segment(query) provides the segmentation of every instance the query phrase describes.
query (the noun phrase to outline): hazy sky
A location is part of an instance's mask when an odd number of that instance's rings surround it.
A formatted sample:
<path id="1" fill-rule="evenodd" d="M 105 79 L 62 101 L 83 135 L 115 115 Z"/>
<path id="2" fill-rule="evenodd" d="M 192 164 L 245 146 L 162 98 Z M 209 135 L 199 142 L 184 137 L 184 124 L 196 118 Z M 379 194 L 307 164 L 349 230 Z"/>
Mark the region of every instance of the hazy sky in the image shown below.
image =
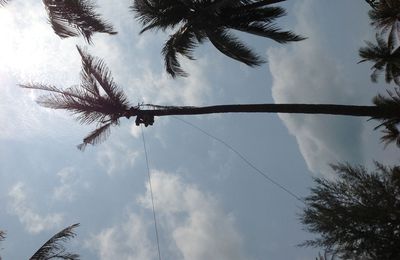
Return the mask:
<path id="1" fill-rule="evenodd" d="M 15 84 L 33 82 L 48 83 L 63 87 L 79 84 L 80 60 L 75 45 L 85 46 L 85 41 L 75 38 L 62 40 L 52 32 L 41 0 L 14 0 L 0 11 L 0 124 L 0 229 L 7 230 L 7 238 L 1 245 L 0 254 L 5 259 L 26 259 L 52 235 L 68 225 L 79 222 L 78 236 L 67 245 L 86 259 L 158 259 L 141 130 L 125 118 L 119 127 L 113 128 L 110 138 L 102 144 L 80 151 L 75 147 L 94 126 L 81 126 L 66 113 L 39 107 L 34 101 L 39 93 L 18 88 Z M 157 118 L 154 126 L 144 129 L 153 184 L 162 258 L 195 260 L 214 259 L 248 259 L 297 260 L 314 259 L 320 249 L 298 248 L 297 244 L 312 236 L 302 230 L 297 217 L 304 205 L 264 178 L 227 147 L 181 120 L 194 124 L 232 146 L 257 168 L 298 196 L 307 196 L 312 176 L 332 176 L 328 163 L 349 161 L 370 166 L 375 159 L 385 163 L 398 159 L 392 146 L 384 150 L 379 141 L 379 133 L 372 131 L 377 123 L 363 119 L 325 116 L 226 114 L 227 115 Z M 199 105 L 237 103 L 295 102 L 353 104 L 369 104 L 376 93 L 385 91 L 385 85 L 370 83 L 370 64 L 359 64 L 358 50 L 365 40 L 374 38 L 367 16 L 368 6 L 363 0 L 297 0 L 284 3 L 289 15 L 278 20 L 280 26 L 308 37 L 305 41 L 284 46 L 267 39 L 237 34 L 269 62 L 255 70 L 225 57 L 207 42 L 195 51 L 196 61 L 181 60 L 190 77 L 174 80 L 165 73 L 160 52 L 168 33 L 148 32 L 139 36 L 140 27 L 128 7 L 132 1 L 124 0 L 115 1 L 98 0 L 98 11 L 115 26 L 118 34 L 114 36 L 96 34 L 87 51 L 104 59 L 116 81 L 128 95 L 132 105 L 143 102 L 167 105 Z"/>

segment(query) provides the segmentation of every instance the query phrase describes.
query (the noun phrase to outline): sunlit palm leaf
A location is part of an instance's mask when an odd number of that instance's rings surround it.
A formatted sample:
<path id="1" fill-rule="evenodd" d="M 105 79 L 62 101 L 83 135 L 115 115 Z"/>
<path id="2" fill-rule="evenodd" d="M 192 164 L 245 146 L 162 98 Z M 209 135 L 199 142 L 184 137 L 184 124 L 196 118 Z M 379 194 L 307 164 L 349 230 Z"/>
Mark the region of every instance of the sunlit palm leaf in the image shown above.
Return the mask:
<path id="1" fill-rule="evenodd" d="M 55 259 L 59 258 L 62 259 L 75 260 L 79 259 L 79 255 L 77 254 L 67 252 L 63 244 L 70 239 L 75 237 L 76 235 L 72 230 L 80 225 L 78 224 L 74 224 L 64 229 L 56 234 L 45 243 L 29 260 L 40 260 Z"/>
<path id="2" fill-rule="evenodd" d="M 90 0 L 42 0 L 45 6 L 49 17 L 49 20 L 55 33 L 62 38 L 73 37 L 81 35 L 85 38 L 87 42 L 91 43 L 91 37 L 96 32 L 112 34 L 116 34 L 112 26 L 102 20 L 99 14 L 94 11 L 94 6 Z"/>

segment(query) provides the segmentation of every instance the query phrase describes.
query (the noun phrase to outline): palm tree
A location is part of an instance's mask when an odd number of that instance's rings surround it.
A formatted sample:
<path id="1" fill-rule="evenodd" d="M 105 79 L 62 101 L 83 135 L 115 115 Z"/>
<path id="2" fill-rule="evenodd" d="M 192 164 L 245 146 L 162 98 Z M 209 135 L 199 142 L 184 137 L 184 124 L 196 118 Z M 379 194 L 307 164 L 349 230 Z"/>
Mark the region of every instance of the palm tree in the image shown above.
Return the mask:
<path id="1" fill-rule="evenodd" d="M 82 35 L 88 43 L 91 43 L 91 38 L 94 33 L 99 32 L 101 33 L 116 34 L 116 33 L 111 25 L 101 19 L 100 15 L 94 11 L 95 5 L 89 0 L 43 0 L 49 19 L 49 21 L 55 33 L 61 38 L 76 37 Z M 6 4 L 11 0 L 0 0 L 0 7 Z"/>
<path id="2" fill-rule="evenodd" d="M 377 33 L 376 38 L 377 44 L 366 42 L 367 46 L 359 49 L 359 54 L 363 59 L 359 63 L 367 61 L 373 62 L 374 64 L 372 67 L 373 72 L 371 75 L 371 79 L 373 82 L 377 82 L 377 78 L 382 71 L 385 71 L 385 81 L 388 83 L 394 82 L 400 86 L 400 48 L 397 48 L 393 53 L 390 49 L 387 42 L 379 35 Z"/>
<path id="3" fill-rule="evenodd" d="M 381 0 L 379 1 L 374 1 L 373 5 L 373 9 L 369 11 L 369 16 L 372 21 L 371 24 L 383 33 L 389 32 L 388 37 L 388 45 L 390 50 L 393 50 L 400 46 L 394 46 L 399 43 L 400 39 L 400 1 L 396 0 Z"/>
<path id="4" fill-rule="evenodd" d="M 48 91 L 50 95 L 39 97 L 38 102 L 42 106 L 54 109 L 64 109 L 74 114 L 79 122 L 86 124 L 97 123 L 97 128 L 86 137 L 78 148 L 83 149 L 89 144 L 96 144 L 104 140 L 108 136 L 111 125 L 118 125 L 120 118 L 136 117 L 136 125 L 144 124 L 146 126 L 154 124 L 154 116 L 212 114 L 217 113 L 291 113 L 314 114 L 343 115 L 369 117 L 380 121 L 381 123 L 377 128 L 389 126 L 397 126 L 400 122 L 400 91 L 394 93 L 389 97 L 379 95 L 374 100 L 375 106 L 361 106 L 326 104 L 247 104 L 221 105 L 201 107 L 187 106 L 161 106 L 149 104 L 143 104 L 135 106 L 130 106 L 125 95 L 114 82 L 110 72 L 102 60 L 93 57 L 78 47 L 78 51 L 82 58 L 82 84 L 78 87 L 73 87 L 63 90 L 51 85 L 37 84 L 30 84 L 20 85 L 24 88 Z"/>
<path id="5" fill-rule="evenodd" d="M 162 53 L 164 57 L 166 70 L 172 77 L 187 75 L 180 65 L 177 55 L 179 54 L 190 59 L 194 59 L 192 53 L 195 47 L 208 39 L 218 50 L 229 57 L 251 66 L 261 65 L 264 61 L 230 32 L 232 29 L 272 39 L 280 43 L 303 40 L 304 38 L 289 31 L 282 31 L 272 22 L 286 13 L 282 7 L 272 7 L 268 5 L 284 1 L 284 0 L 198 0 L 135 0 L 131 8 L 136 13 L 136 17 L 143 26 L 142 33 L 148 30 L 157 29 L 165 30 L 180 27 L 169 38 L 162 49 Z"/>
<path id="6" fill-rule="evenodd" d="M 74 224 L 62 230 L 49 239 L 48 241 L 41 246 L 29 260 L 43 260 L 58 259 L 75 260 L 79 260 L 79 255 L 73 253 L 67 252 L 65 248 L 62 243 L 76 236 L 76 235 L 73 231 L 73 229 L 79 226 L 79 222 L 78 224 Z"/>

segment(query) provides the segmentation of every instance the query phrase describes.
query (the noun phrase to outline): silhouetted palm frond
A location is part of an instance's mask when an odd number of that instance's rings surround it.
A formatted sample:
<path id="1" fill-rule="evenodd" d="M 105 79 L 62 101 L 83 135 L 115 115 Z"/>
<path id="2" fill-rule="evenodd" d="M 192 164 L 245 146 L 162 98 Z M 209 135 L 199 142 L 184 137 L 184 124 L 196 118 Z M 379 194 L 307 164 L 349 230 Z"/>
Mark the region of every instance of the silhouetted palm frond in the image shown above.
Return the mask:
<path id="1" fill-rule="evenodd" d="M 9 2 L 11 1 L 9 0 L 0 0 L 0 6 L 4 6 L 5 5 Z"/>
<path id="2" fill-rule="evenodd" d="M 388 96 L 378 95 L 373 100 L 374 104 L 383 111 L 384 111 L 388 114 L 393 113 L 393 116 L 380 118 L 378 117 L 372 117 L 382 122 L 374 129 L 382 128 L 383 135 L 380 140 L 385 144 L 385 148 L 389 143 L 395 142 L 400 148 L 400 133 L 397 127 L 400 123 L 400 116 L 396 112 L 400 111 L 400 91 L 397 87 L 394 92 L 388 90 Z"/>
<path id="3" fill-rule="evenodd" d="M 0 241 L 3 241 L 4 240 L 6 236 L 6 232 L 2 230 L 0 230 Z"/>
<path id="4" fill-rule="evenodd" d="M 167 72 L 173 77 L 187 75 L 180 66 L 177 55 L 180 54 L 192 58 L 191 53 L 195 47 L 206 39 L 209 39 L 216 48 L 224 54 L 247 65 L 252 66 L 260 65 L 263 61 L 247 47 L 231 34 L 229 30 L 237 30 L 256 35 L 272 39 L 280 43 L 286 43 L 305 39 L 289 31 L 281 31 L 273 22 L 278 18 L 285 15 L 285 9 L 278 7 L 269 6 L 285 0 L 221 0 L 217 1 L 203 0 L 134 0 L 131 8 L 137 19 L 143 26 L 141 33 L 148 30 L 159 29 L 163 30 L 172 29 L 179 26 L 179 29 L 169 38 L 164 47 L 162 53 L 164 57 Z"/>
<path id="5" fill-rule="evenodd" d="M 374 64 L 372 68 L 373 72 L 371 75 L 371 80 L 376 83 L 378 77 L 384 70 L 385 74 L 385 81 L 388 83 L 394 82 L 400 86 L 400 48 L 393 52 L 389 48 L 387 43 L 381 36 L 377 34 L 376 37 L 377 44 L 366 42 L 367 46 L 359 49 L 359 54 L 362 59 L 359 63 L 367 61 L 373 62 Z"/>
<path id="6" fill-rule="evenodd" d="M 182 70 L 177 56 L 178 53 L 190 59 L 194 59 L 192 55 L 193 50 L 196 46 L 196 37 L 192 31 L 187 27 L 182 27 L 179 31 L 174 34 L 170 36 L 169 40 L 166 42 L 162 50 L 163 55 L 165 60 L 165 66 L 167 71 L 172 77 L 179 76 L 187 76 L 187 73 Z"/>
<path id="7" fill-rule="evenodd" d="M 109 131 L 109 125 L 119 125 L 119 118 L 125 115 L 130 107 L 126 97 L 122 91 L 118 89 L 112 78 L 111 74 L 102 60 L 93 57 L 78 47 L 77 47 L 82 59 L 82 70 L 81 74 L 82 82 L 80 86 L 71 87 L 63 90 L 53 86 L 41 84 L 30 84 L 20 85 L 24 88 L 42 90 L 50 92 L 50 94 L 38 98 L 37 102 L 42 106 L 54 109 L 61 109 L 66 110 L 74 114 L 79 122 L 84 124 L 97 123 L 99 127 L 87 136 L 79 147 L 82 149 L 88 144 L 95 144 L 103 140 Z"/>
<path id="8" fill-rule="evenodd" d="M 78 260 L 80 255 L 76 254 L 67 252 L 63 244 L 63 243 L 76 236 L 76 235 L 72 230 L 80 225 L 78 224 L 74 224 L 64 229 L 58 233 L 48 240 L 29 260 L 40 260 L 55 259 L 60 258 L 58 259 Z"/>
<path id="9" fill-rule="evenodd" d="M 383 126 L 385 127 L 385 129 L 381 131 L 385 134 L 381 137 L 381 141 L 384 143 L 385 147 L 391 143 L 394 143 L 394 141 L 399 148 L 400 146 L 400 132 L 396 125 L 392 125 L 388 124 Z"/>
<path id="10" fill-rule="evenodd" d="M 94 6 L 90 0 L 42 0 L 45 6 L 49 17 L 49 20 L 55 33 L 62 38 L 73 37 L 81 35 L 85 38 L 87 42 L 91 43 L 91 38 L 94 33 L 97 32 L 112 34 L 116 34 L 112 26 L 102 20 L 99 14 L 94 11 Z"/>
<path id="11" fill-rule="evenodd" d="M 224 30 L 216 30 L 212 31 L 206 31 L 206 33 L 211 42 L 219 51 L 232 58 L 239 61 L 244 63 L 250 66 L 255 66 L 259 65 L 264 62 L 260 57 L 252 52 L 251 49 L 242 44 L 238 39 L 228 32 Z"/>

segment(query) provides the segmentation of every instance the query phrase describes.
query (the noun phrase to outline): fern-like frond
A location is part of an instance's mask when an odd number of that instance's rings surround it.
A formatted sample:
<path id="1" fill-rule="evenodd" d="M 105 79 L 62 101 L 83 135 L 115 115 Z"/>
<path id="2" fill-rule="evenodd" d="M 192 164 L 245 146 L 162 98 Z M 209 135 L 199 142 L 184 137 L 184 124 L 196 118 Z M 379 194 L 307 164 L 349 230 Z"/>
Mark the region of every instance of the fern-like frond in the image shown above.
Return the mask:
<path id="1" fill-rule="evenodd" d="M 94 93 L 99 94 L 99 86 L 102 88 L 109 98 L 111 100 L 117 105 L 128 106 L 127 99 L 125 95 L 122 91 L 118 89 L 112 77 L 111 73 L 105 64 L 103 60 L 92 56 L 78 46 L 77 48 L 82 60 L 82 73 L 81 71 L 82 84 L 81 86 L 88 91 Z"/>
<path id="2" fill-rule="evenodd" d="M 265 62 L 257 55 L 253 53 L 251 49 L 247 47 L 243 44 L 235 37 L 231 34 L 225 30 L 215 29 L 217 30 L 212 30 L 206 31 L 207 36 L 213 45 L 220 51 L 224 54 L 249 66 L 256 66 L 260 65 Z"/>
<path id="3" fill-rule="evenodd" d="M 112 124 L 118 124 L 118 121 L 115 121 L 111 122 L 104 124 L 91 132 L 89 135 L 84 138 L 82 143 L 77 146 L 79 150 L 84 150 L 88 144 L 95 145 L 100 143 L 106 139 L 109 136 L 110 132 L 110 128 Z"/>
<path id="4" fill-rule="evenodd" d="M 73 37 L 81 35 L 85 38 L 88 43 L 91 43 L 91 37 L 96 32 L 112 34 L 116 34 L 116 33 L 111 25 L 101 19 L 100 15 L 94 11 L 95 7 L 90 0 L 42 0 L 45 6 L 49 17 L 49 20 L 55 33 L 62 38 Z"/>
<path id="5" fill-rule="evenodd" d="M 180 54 L 190 59 L 194 59 L 192 55 L 193 50 L 196 46 L 196 37 L 189 27 L 186 26 L 181 28 L 178 32 L 170 36 L 169 40 L 166 42 L 162 50 L 162 53 L 164 57 L 166 70 L 172 77 L 181 76 L 187 76 L 187 73 L 182 69 L 178 60 L 177 54 Z"/>
<path id="6" fill-rule="evenodd" d="M 79 255 L 77 254 L 67 252 L 63 244 L 70 239 L 75 237 L 76 235 L 73 230 L 80 225 L 78 224 L 74 224 L 64 229 L 56 234 L 45 243 L 29 260 L 40 260 L 58 258 L 62 259 L 75 260 L 79 260 Z"/>

